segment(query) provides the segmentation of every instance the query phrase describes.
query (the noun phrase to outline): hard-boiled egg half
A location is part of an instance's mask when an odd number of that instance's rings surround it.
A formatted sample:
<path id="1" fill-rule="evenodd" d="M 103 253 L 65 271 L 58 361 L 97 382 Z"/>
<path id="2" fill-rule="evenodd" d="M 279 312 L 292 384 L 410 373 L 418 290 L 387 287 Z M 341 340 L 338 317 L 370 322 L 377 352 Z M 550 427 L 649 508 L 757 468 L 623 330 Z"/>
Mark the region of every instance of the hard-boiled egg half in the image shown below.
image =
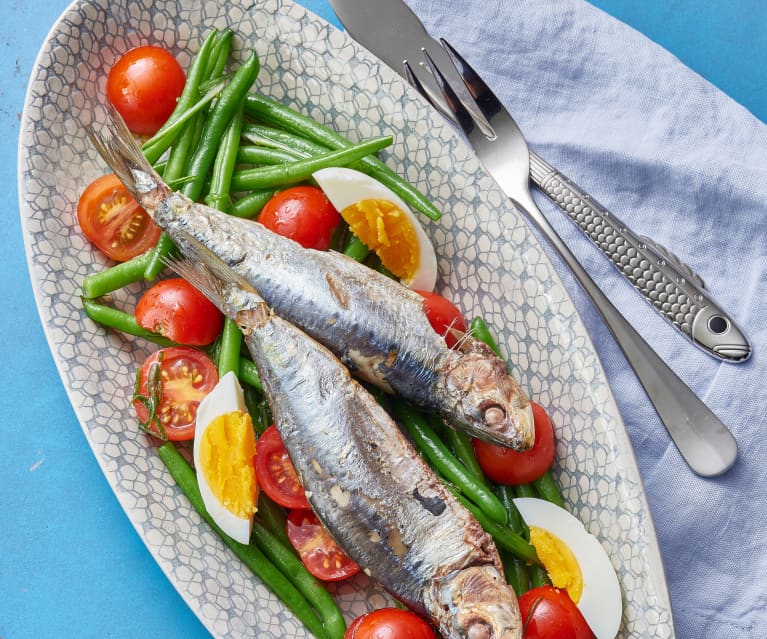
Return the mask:
<path id="1" fill-rule="evenodd" d="M 254 513 L 256 512 L 258 488 L 255 474 L 254 461 L 256 450 L 256 441 L 251 419 L 245 405 L 242 389 L 234 373 L 230 372 L 221 378 L 216 386 L 199 404 L 193 448 L 193 455 L 200 492 L 207 511 L 224 533 L 243 544 L 249 543 Z"/>
<path id="2" fill-rule="evenodd" d="M 332 167 L 316 171 L 312 176 L 347 223 L 352 231 L 365 245 L 379 256 L 383 265 L 409 288 L 430 291 L 434 289 L 437 273 L 436 255 L 432 244 L 416 217 L 406 203 L 390 189 L 372 177 L 352 169 L 340 167 Z"/>
<path id="3" fill-rule="evenodd" d="M 550 502 L 535 498 L 516 498 L 514 503 L 530 530 L 530 539 L 554 586 L 565 590 L 577 606 L 597 639 L 614 639 L 619 630 L 622 614 L 622 600 L 618 578 L 609 558 L 598 540 L 586 530 L 578 519 L 562 508 Z"/>

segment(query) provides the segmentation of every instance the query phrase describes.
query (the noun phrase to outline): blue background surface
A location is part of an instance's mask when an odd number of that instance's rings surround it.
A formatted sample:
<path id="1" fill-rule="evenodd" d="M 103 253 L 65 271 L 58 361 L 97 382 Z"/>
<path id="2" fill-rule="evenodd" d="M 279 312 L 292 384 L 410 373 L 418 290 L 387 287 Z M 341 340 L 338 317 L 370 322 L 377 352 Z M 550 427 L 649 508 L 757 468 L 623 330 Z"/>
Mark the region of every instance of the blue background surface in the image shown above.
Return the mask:
<path id="1" fill-rule="evenodd" d="M 5 240 L 2 244 L 2 339 L 0 343 L 3 380 L 0 413 L 0 638 L 11 639 L 54 637 L 95 637 L 132 638 L 137 636 L 192 639 L 210 637 L 155 564 L 113 496 L 83 436 L 58 377 L 41 328 L 30 287 L 20 228 L 16 184 L 16 148 L 24 91 L 38 48 L 66 4 L 49 0 L 14 0 L 5 6 L 4 20 L 0 22 L 0 118 L 2 129 L 2 211 Z M 649 36 L 766 122 L 767 117 L 767 4 L 760 0 L 673 0 L 638 3 L 632 0 L 597 0 L 592 3 Z M 338 24 L 327 0 L 305 0 L 301 3 L 327 20 Z"/>

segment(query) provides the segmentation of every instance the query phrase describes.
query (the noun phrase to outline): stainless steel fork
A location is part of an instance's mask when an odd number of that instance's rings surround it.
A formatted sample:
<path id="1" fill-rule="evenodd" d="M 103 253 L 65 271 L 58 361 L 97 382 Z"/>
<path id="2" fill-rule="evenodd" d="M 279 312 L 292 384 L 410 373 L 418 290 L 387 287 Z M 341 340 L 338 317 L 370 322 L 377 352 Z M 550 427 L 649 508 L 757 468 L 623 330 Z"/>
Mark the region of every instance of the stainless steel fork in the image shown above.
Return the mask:
<path id="1" fill-rule="evenodd" d="M 728 470 L 737 459 L 737 443 L 725 426 L 653 350 L 620 313 L 587 273 L 534 202 L 529 187 L 530 157 L 526 141 L 514 120 L 495 95 L 457 51 L 442 38 L 442 43 L 475 103 L 467 107 L 424 48 L 424 58 L 438 85 L 448 109 L 447 116 L 459 125 L 483 165 L 513 202 L 536 226 L 560 255 L 597 308 L 616 340 L 681 454 L 692 470 L 702 476 L 716 476 Z M 439 109 L 439 102 L 430 97 L 410 64 L 406 62 L 406 74 L 411 84 Z M 475 115 L 478 110 L 484 117 L 484 121 Z"/>

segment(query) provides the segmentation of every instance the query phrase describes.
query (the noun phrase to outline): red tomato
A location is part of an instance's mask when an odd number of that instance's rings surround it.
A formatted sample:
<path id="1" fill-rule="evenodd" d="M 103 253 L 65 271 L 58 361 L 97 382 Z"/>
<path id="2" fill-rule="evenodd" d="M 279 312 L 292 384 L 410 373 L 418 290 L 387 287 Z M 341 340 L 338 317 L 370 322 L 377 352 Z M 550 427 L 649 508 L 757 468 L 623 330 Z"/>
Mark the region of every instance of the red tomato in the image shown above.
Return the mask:
<path id="1" fill-rule="evenodd" d="M 435 331 L 444 336 L 447 345 L 452 348 L 457 344 L 457 338 L 448 330 L 452 328 L 462 332 L 466 332 L 467 328 L 466 322 L 461 312 L 451 301 L 440 295 L 432 292 L 424 291 L 417 291 L 424 299 L 424 310 L 430 323 Z"/>
<path id="2" fill-rule="evenodd" d="M 342 218 L 320 188 L 312 186 L 296 186 L 280 191 L 269 200 L 258 216 L 258 221 L 272 231 L 296 241 L 306 248 L 325 250 L 329 248 L 332 236 Z"/>
<path id="3" fill-rule="evenodd" d="M 480 466 L 486 476 L 499 484 L 518 485 L 531 482 L 543 475 L 553 462 L 555 449 L 554 444 L 553 426 L 544 408 L 535 402 L 531 402 L 534 419 L 535 433 L 535 442 L 532 448 L 526 451 L 519 452 L 476 439 L 473 440 L 473 447 Z"/>
<path id="4" fill-rule="evenodd" d="M 218 381 L 217 369 L 211 360 L 201 351 L 185 346 L 163 348 L 149 356 L 142 365 L 139 374 L 138 394 L 133 400 L 139 421 L 147 426 L 150 433 L 164 439 L 180 441 L 193 439 L 199 402 L 211 391 Z M 153 418 L 150 424 L 150 407 L 156 398 L 160 400 L 153 407 Z M 153 389 L 155 382 L 159 382 L 159 388 Z M 159 420 L 161 429 L 154 419 Z"/>
<path id="5" fill-rule="evenodd" d="M 343 639 L 436 639 L 435 633 L 430 625 L 424 619 L 412 612 L 396 608 L 382 608 L 359 616 L 350 624 Z"/>
<path id="6" fill-rule="evenodd" d="M 257 480 L 264 493 L 275 502 L 287 508 L 306 509 L 310 508 L 298 476 L 285 448 L 278 430 L 273 424 L 258 438 L 255 465 Z"/>
<path id="7" fill-rule="evenodd" d="M 213 342 L 222 330 L 224 319 L 217 307 L 192 285 L 182 278 L 173 278 L 158 282 L 145 292 L 136 306 L 135 315 L 138 324 L 144 328 L 164 336 L 175 342 L 188 345 L 207 345 Z"/>
<path id="8" fill-rule="evenodd" d="M 183 91 L 186 80 L 184 72 L 172 54 L 161 47 L 149 45 L 135 47 L 119 58 L 109 71 L 106 90 L 108 99 L 116 108 L 132 132 L 139 135 L 152 135 L 164 124 L 175 108 L 177 100 Z"/>
<path id="9" fill-rule="evenodd" d="M 549 585 L 545 585 L 530 590 L 519 597 L 519 603 L 522 621 L 525 628 L 524 639 L 590 639 L 594 636 L 578 607 L 574 604 L 566 592 Z"/>
<path id="10" fill-rule="evenodd" d="M 345 554 L 332 538 L 314 513 L 310 510 L 303 510 L 295 509 L 290 511 L 287 521 L 287 532 L 289 540 L 298 553 L 301 560 L 312 575 L 323 581 L 337 581 L 350 577 L 360 571 L 360 567 Z"/>
<path id="11" fill-rule="evenodd" d="M 125 261 L 142 253 L 155 245 L 162 231 L 151 219 L 147 213 L 133 198 L 116 175 L 108 174 L 97 179 L 84 189 L 78 203 L 77 210 L 78 222 L 85 236 L 109 258 L 118 261 Z"/>

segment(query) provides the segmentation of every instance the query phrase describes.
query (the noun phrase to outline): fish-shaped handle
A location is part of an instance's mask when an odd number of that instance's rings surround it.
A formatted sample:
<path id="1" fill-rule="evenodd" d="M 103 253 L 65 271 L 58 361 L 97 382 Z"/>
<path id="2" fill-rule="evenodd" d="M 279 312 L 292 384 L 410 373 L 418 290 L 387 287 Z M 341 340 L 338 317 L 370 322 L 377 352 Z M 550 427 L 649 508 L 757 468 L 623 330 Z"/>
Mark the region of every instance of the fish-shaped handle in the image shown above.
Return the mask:
<path id="1" fill-rule="evenodd" d="M 704 282 L 695 272 L 662 246 L 645 237 L 636 235 L 622 222 L 572 181 L 531 151 L 530 156 L 530 174 L 532 182 L 565 212 L 602 251 L 653 307 L 686 337 L 710 355 L 727 362 L 743 362 L 751 355 L 751 346 L 743 333 L 731 317 L 714 302 L 704 289 Z"/>

